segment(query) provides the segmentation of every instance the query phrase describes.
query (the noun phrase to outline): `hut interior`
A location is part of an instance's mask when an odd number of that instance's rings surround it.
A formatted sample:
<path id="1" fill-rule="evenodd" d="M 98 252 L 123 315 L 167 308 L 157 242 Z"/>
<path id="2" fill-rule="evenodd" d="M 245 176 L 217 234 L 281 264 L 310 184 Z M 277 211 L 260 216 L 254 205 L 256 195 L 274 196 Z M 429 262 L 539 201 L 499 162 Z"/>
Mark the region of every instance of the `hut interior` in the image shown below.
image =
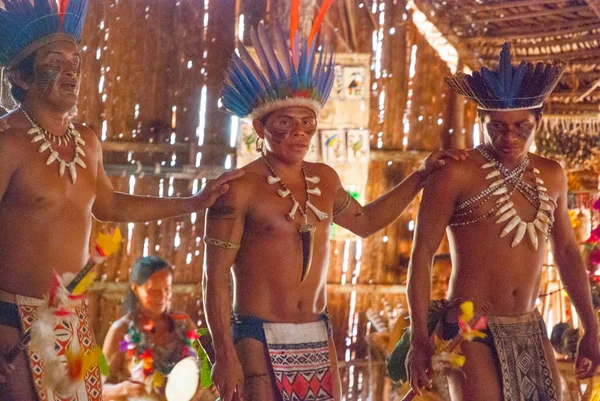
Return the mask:
<path id="1" fill-rule="evenodd" d="M 568 62 L 568 68 L 545 108 L 545 121 L 536 140 L 536 152 L 560 161 L 573 179 L 574 215 L 587 215 L 587 230 L 599 223 L 599 216 L 592 213 L 590 206 L 598 193 L 600 112 L 600 0 L 335 0 L 323 25 L 323 37 L 335 41 L 336 52 L 363 59 L 368 82 L 363 99 L 366 109 L 364 122 L 351 128 L 367 131 L 370 150 L 365 167 L 369 174 L 362 193 L 363 201 L 371 201 L 401 181 L 433 149 L 473 147 L 481 142 L 474 106 L 451 92 L 442 79 L 460 69 L 476 69 L 483 65 L 493 65 L 503 41 L 511 41 L 515 60 L 544 61 L 559 58 Z M 206 180 L 238 165 L 238 146 L 243 134 L 240 121 L 224 112 L 218 99 L 224 72 L 237 40 L 249 45 L 250 29 L 262 20 L 269 24 L 287 20 L 290 0 L 91 0 L 82 41 L 83 75 L 77 118 L 92 128 L 102 140 L 105 167 L 116 190 L 139 195 L 187 196 L 201 189 Z M 386 378 L 385 353 L 396 333 L 391 329 L 404 314 L 406 273 L 418 205 L 418 198 L 395 223 L 365 240 L 345 235 L 332 239 L 328 280 L 328 301 L 343 381 L 344 400 L 381 400 L 400 399 L 400 390 Z M 188 312 L 200 325 L 204 325 L 201 291 L 204 215 L 194 215 L 143 224 L 122 224 L 124 242 L 118 254 L 99 267 L 98 279 L 91 288 L 88 302 L 97 339 L 101 344 L 111 323 L 120 316 L 120 305 L 134 259 L 154 253 L 175 265 L 173 307 Z M 451 265 L 446 242 L 436 255 L 434 271 L 434 297 L 444 297 Z M 303 19 L 312 19 L 321 0 L 302 0 Z M 550 255 L 546 285 L 549 292 L 562 287 L 553 281 Z M 558 307 L 561 313 L 570 313 L 569 305 Z M 108 226 L 95 222 L 96 230 Z M 576 396 L 582 389 L 571 390 Z"/>

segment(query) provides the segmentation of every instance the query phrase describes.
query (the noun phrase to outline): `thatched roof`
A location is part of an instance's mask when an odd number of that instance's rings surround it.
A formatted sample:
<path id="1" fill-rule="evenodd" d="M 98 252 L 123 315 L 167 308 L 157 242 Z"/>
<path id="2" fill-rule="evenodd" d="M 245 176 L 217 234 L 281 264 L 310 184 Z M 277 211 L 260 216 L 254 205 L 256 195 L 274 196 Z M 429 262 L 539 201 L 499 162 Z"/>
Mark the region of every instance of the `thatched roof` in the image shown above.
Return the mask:
<path id="1" fill-rule="evenodd" d="M 568 62 L 569 66 L 559 85 L 550 99 L 548 109 L 553 112 L 563 114 L 590 112 L 600 112 L 600 0 L 516 0 L 510 1 L 470 0 L 415 0 L 416 5 L 429 17 L 456 47 L 463 62 L 473 68 L 477 68 L 481 65 L 495 65 L 502 42 L 508 41 L 512 43 L 514 61 L 548 61 L 559 58 Z"/>

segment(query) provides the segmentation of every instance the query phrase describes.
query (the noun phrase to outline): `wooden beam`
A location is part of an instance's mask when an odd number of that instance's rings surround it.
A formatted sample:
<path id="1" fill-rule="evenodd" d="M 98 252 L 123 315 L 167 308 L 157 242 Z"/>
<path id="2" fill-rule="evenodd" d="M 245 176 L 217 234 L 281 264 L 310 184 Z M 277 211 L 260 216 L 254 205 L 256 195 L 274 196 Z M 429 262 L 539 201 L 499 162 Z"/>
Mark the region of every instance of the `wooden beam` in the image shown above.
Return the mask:
<path id="1" fill-rule="evenodd" d="M 102 144 L 102 150 L 105 152 L 109 151 L 118 152 L 126 152 L 157 153 L 184 152 L 189 151 L 189 143 L 179 143 L 173 144 L 163 143 L 159 144 L 128 141 L 104 141 Z"/>
<path id="2" fill-rule="evenodd" d="M 565 61 L 576 60 L 597 59 L 600 55 L 600 50 L 577 50 L 579 51 L 557 53 L 553 54 L 527 55 L 515 55 L 513 61 L 517 62 L 524 61 L 550 61 L 558 59 L 565 60 Z M 497 56 L 491 57 L 485 57 L 484 60 L 493 60 L 497 62 Z"/>
<path id="3" fill-rule="evenodd" d="M 516 7 L 527 7 L 539 5 L 547 5 L 561 3 L 568 3 L 568 0 L 521 0 L 517 1 L 501 1 L 495 4 L 475 5 L 465 5 L 457 10 L 463 13 L 471 9 L 475 6 L 475 12 L 481 12 L 488 11 L 501 10 Z M 464 0 L 460 2 L 464 4 Z"/>
<path id="4" fill-rule="evenodd" d="M 514 28 L 510 31 L 507 30 L 489 31 L 489 35 L 484 36 L 466 37 L 462 39 L 468 43 L 478 43 L 484 41 L 490 41 L 502 43 L 508 41 L 523 39 L 542 38 L 568 35 L 573 34 L 581 34 L 583 35 L 593 30 L 600 30 L 600 23 L 598 23 L 597 19 L 592 20 L 590 19 L 582 26 L 579 24 L 574 24 L 558 26 L 550 26 L 549 29 L 531 32 L 522 31 L 522 28 Z"/>
<path id="5" fill-rule="evenodd" d="M 523 38 L 527 36 L 536 34 L 540 37 L 550 36 L 565 35 L 569 32 L 575 33 L 588 31 L 594 29 L 600 29 L 600 22 L 597 16 L 559 24 L 537 24 L 532 27 L 520 25 L 503 28 L 494 30 L 488 29 L 489 36 L 497 36 L 516 35 L 516 39 Z"/>
<path id="6" fill-rule="evenodd" d="M 584 112 L 600 113 L 600 103 L 592 104 L 587 103 L 569 104 L 564 104 L 551 102 L 546 104 L 547 112 L 556 114 L 577 113 L 586 113 Z"/>
<path id="7" fill-rule="evenodd" d="M 564 8 L 550 9 L 539 11 L 524 12 L 510 15 L 499 16 L 489 17 L 485 17 L 474 19 L 471 21 L 475 23 L 496 22 L 500 22 L 526 19 L 550 16 L 555 15 L 567 14 L 571 12 L 589 11 L 589 7 L 585 5 L 581 6 L 573 6 Z"/>
<path id="8" fill-rule="evenodd" d="M 446 39 L 451 44 L 456 48 L 461 62 L 473 70 L 479 70 L 483 65 L 480 59 L 474 55 L 472 51 L 454 32 L 447 19 L 443 17 L 441 13 L 433 7 L 429 1 L 425 0 L 414 0 L 415 6 L 426 15 L 429 21 L 436 26 L 436 27 Z"/>

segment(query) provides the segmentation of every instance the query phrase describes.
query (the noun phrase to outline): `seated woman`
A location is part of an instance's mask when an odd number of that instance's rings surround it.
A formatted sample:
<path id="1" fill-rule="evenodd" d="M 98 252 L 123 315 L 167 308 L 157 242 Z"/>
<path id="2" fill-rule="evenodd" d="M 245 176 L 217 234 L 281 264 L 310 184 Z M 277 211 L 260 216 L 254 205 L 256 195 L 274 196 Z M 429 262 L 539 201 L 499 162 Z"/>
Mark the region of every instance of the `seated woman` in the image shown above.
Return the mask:
<path id="1" fill-rule="evenodd" d="M 110 368 L 111 373 L 103 387 L 103 397 L 105 401 L 134 399 L 145 400 L 164 400 L 164 390 L 166 378 L 177 362 L 188 356 L 197 356 L 191 344 L 196 338 L 194 324 L 186 313 L 170 311 L 170 305 L 172 294 L 172 268 L 166 261 L 154 256 L 138 258 L 131 271 L 128 290 L 123 306 L 126 314 L 111 325 L 104 342 L 103 350 Z M 194 400 L 215 399 L 205 392 L 198 391 Z"/>

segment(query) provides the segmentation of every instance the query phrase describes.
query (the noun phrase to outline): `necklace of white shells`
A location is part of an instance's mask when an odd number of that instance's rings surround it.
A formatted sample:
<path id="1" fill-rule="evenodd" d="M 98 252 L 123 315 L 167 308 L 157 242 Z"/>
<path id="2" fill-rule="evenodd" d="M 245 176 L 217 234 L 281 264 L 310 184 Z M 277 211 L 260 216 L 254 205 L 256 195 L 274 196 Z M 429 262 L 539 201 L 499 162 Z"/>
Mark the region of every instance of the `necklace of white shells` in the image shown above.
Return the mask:
<path id="1" fill-rule="evenodd" d="M 86 169 L 86 165 L 82 158 L 86 156 L 83 148 L 86 142 L 81 138 L 81 134 L 76 130 L 71 122 L 69 122 L 65 135 L 61 136 L 56 136 L 49 132 L 35 121 L 23 108 L 22 111 L 32 126 L 27 132 L 27 135 L 33 136 L 31 143 L 41 143 L 38 149 L 38 153 L 44 153 L 47 149 L 51 152 L 46 160 L 46 165 L 51 165 L 54 161 L 58 162 L 59 168 L 59 174 L 62 178 L 67 170 L 68 171 L 73 185 L 76 183 L 77 177 L 76 165 L 80 166 L 82 169 Z M 75 152 L 74 159 L 68 162 L 61 158 L 58 152 L 54 149 L 53 144 L 60 146 L 64 143 L 65 145 L 72 141 Z"/>
<path id="2" fill-rule="evenodd" d="M 308 223 L 308 210 L 312 211 L 320 222 L 321 221 L 328 219 L 328 214 L 320 210 L 310 202 L 311 195 L 320 196 L 322 191 L 317 187 L 309 188 L 308 184 L 318 184 L 321 179 L 317 176 L 307 177 L 304 167 L 302 165 L 302 172 L 304 179 L 306 195 L 306 202 L 304 207 L 301 206 L 287 186 L 282 181 L 264 155 L 262 158 L 271 174 L 266 178 L 269 185 L 279 184 L 282 188 L 277 190 L 277 194 L 282 198 L 290 197 L 292 203 L 292 207 L 289 213 L 285 216 L 289 221 L 293 222 L 298 211 L 305 221 L 301 224 L 298 230 L 302 242 L 303 262 L 302 266 L 301 283 L 306 277 L 311 267 L 314 244 L 314 234 L 316 229 L 316 225 Z"/>
<path id="3" fill-rule="evenodd" d="M 554 222 L 554 211 L 557 207 L 555 201 L 546 193 L 547 189 L 543 186 L 544 181 L 538 177 L 539 170 L 532 166 L 534 185 L 523 180 L 523 174 L 531 163 L 528 155 L 514 170 L 509 170 L 498 161 L 484 144 L 476 148 L 487 162 L 480 168 L 484 170 L 491 170 L 486 176 L 486 180 L 492 181 L 488 187 L 478 194 L 458 204 L 450 222 L 450 226 L 463 226 L 473 224 L 492 216 L 496 218 L 495 224 L 505 224 L 499 236 L 502 238 L 514 232 L 511 247 L 519 245 L 527 234 L 531 246 L 537 250 L 539 245 L 538 230 L 547 239 Z M 532 222 L 524 221 L 519 215 L 511 199 L 516 190 L 537 209 L 536 216 Z M 495 199 L 494 205 L 485 213 L 476 218 L 468 219 L 475 211 L 485 204 Z M 509 191 L 509 184 L 513 187 Z"/>

